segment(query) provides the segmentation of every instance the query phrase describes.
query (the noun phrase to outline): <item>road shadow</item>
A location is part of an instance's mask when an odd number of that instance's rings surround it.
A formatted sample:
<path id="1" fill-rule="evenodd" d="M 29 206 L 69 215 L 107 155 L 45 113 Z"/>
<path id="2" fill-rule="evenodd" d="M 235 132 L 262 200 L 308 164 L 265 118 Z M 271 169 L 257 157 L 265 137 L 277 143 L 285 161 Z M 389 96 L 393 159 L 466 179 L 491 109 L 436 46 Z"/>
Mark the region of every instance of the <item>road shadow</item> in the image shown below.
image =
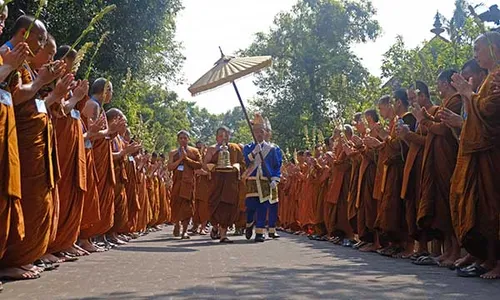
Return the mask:
<path id="1" fill-rule="evenodd" d="M 199 250 L 191 248 L 181 247 L 174 246 L 176 247 L 167 246 L 157 247 L 153 246 L 149 247 L 145 246 L 123 246 L 113 249 L 116 251 L 137 252 L 142 252 L 163 253 L 174 253 L 191 252 L 195 252 L 199 251 Z"/>

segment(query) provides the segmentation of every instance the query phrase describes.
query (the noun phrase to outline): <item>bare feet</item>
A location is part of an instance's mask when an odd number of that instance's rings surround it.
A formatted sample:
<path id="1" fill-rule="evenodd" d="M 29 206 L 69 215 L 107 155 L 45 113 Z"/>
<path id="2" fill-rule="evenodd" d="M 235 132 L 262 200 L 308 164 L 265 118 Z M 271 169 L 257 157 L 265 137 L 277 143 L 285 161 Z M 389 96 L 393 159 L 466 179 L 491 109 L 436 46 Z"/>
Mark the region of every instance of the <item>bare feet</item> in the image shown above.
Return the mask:
<path id="1" fill-rule="evenodd" d="M 409 259 L 414 253 L 413 249 L 408 249 L 403 252 L 399 253 L 398 258 L 407 259 Z"/>
<path id="2" fill-rule="evenodd" d="M 75 256 L 85 256 L 90 254 L 89 252 L 76 245 L 74 245 L 70 248 L 66 249 L 63 251 L 61 252 L 65 252 L 71 254 Z"/>
<path id="3" fill-rule="evenodd" d="M 477 259 L 473 256 L 469 254 L 467 254 L 467 255 L 463 257 L 456 260 L 455 262 L 455 266 L 458 268 L 467 266 L 472 264 L 476 262 Z"/>
<path id="4" fill-rule="evenodd" d="M 82 239 L 80 239 L 79 242 L 80 247 L 86 251 L 90 253 L 98 252 L 102 252 L 104 250 L 99 251 L 100 247 L 96 247 L 90 240 Z"/>
<path id="5" fill-rule="evenodd" d="M 190 237 L 187 233 L 183 233 L 181 239 L 190 239 Z"/>
<path id="6" fill-rule="evenodd" d="M 494 268 L 488 272 L 480 276 L 481 278 L 486 279 L 500 279 L 500 262 L 497 262 L 496 267 Z"/>
<path id="7" fill-rule="evenodd" d="M 40 274 L 38 273 L 33 272 L 29 270 L 26 270 L 22 268 L 6 268 L 4 269 L 0 269 L 0 279 L 9 280 L 23 280 L 36 279 L 40 277 Z"/>
<path id="8" fill-rule="evenodd" d="M 379 248 L 376 244 L 370 243 L 364 246 L 359 249 L 360 252 L 374 252 L 378 250 Z"/>
<path id="9" fill-rule="evenodd" d="M 41 257 L 41 259 L 42 261 L 54 264 L 55 263 L 60 263 L 64 262 L 64 259 L 62 259 L 52 254 L 48 253 Z"/>

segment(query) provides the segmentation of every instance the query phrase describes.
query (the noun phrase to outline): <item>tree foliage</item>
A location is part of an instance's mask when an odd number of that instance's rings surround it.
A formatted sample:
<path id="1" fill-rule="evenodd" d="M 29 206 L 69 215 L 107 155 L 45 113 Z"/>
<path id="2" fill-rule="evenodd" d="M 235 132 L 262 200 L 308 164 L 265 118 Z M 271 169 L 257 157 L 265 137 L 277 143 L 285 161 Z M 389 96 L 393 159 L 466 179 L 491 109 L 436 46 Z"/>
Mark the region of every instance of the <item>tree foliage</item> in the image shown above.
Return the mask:
<path id="1" fill-rule="evenodd" d="M 176 132 L 181 129 L 189 129 L 190 124 L 185 112 L 188 107 L 188 103 L 181 101 L 176 94 L 165 89 L 166 83 L 178 81 L 180 72 L 184 59 L 179 42 L 175 40 L 175 19 L 182 6 L 180 0 L 157 0 L 153 1 L 133 0 L 50 0 L 42 12 L 41 19 L 46 23 L 48 30 L 55 38 L 58 44 L 72 44 L 87 26 L 94 15 L 107 5 L 116 4 L 117 8 L 102 20 L 83 42 L 92 41 L 96 44 L 105 30 L 110 32 L 93 62 L 91 80 L 103 76 L 109 78 L 114 84 L 114 100 L 109 106 L 117 107 L 124 111 L 134 135 L 143 142 L 146 148 L 153 151 L 167 151 L 176 144 Z M 28 0 L 26 1 L 15 1 L 9 5 L 10 16 L 5 27 L 10 28 L 21 13 L 34 14 L 38 7 L 38 1 Z M 79 70 L 79 76 L 86 72 L 89 62 L 88 55 Z M 7 34 L 2 37 L 4 41 L 11 36 Z"/>
<path id="2" fill-rule="evenodd" d="M 298 2 L 291 11 L 278 14 L 274 21 L 274 25 L 268 32 L 256 34 L 255 41 L 241 53 L 248 55 L 271 55 L 273 59 L 273 66 L 258 75 L 256 82 L 260 89 L 259 96 L 252 104 L 257 110 L 261 111 L 270 118 L 275 130 L 280 133 L 275 135 L 277 142 L 284 147 L 300 148 L 305 146 L 302 137 L 298 134 L 305 126 L 323 128 L 328 128 L 333 117 L 339 117 L 339 112 L 344 112 L 346 108 L 368 101 L 361 92 L 368 81 L 372 81 L 368 73 L 351 49 L 352 44 L 374 39 L 378 36 L 380 29 L 378 22 L 373 19 L 375 11 L 370 1 L 307 0 Z"/>
<path id="3" fill-rule="evenodd" d="M 429 84 L 432 90 L 436 90 L 436 79 L 438 74 L 445 69 L 454 69 L 459 70 L 465 62 L 473 57 L 473 41 L 480 33 L 480 29 L 467 11 L 463 0 L 457 0 L 455 4 L 455 10 L 452 18 L 448 20 L 442 16 L 438 15 L 446 30 L 447 37 L 442 37 L 437 35 L 429 41 L 424 41 L 421 45 L 411 49 L 406 46 L 402 37 L 398 36 L 395 42 L 383 56 L 382 65 L 382 77 L 386 80 L 391 80 L 393 88 L 400 87 L 407 87 L 417 80 L 421 80 Z"/>

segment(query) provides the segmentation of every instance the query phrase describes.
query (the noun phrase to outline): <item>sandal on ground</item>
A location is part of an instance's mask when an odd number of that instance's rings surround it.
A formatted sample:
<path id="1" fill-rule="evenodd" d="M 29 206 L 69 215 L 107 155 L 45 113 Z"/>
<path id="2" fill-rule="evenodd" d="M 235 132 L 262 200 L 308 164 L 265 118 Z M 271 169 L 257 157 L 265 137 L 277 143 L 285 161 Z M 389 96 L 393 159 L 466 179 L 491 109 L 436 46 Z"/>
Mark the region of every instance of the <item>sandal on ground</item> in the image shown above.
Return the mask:
<path id="1" fill-rule="evenodd" d="M 358 242 L 351 247 L 354 249 L 359 249 L 364 246 L 368 244 L 369 243 L 362 241 L 360 241 Z"/>
<path id="2" fill-rule="evenodd" d="M 410 260 L 414 261 L 418 259 L 423 256 L 428 256 L 431 254 L 427 252 L 417 252 L 413 253 L 410 257 L 409 256 Z"/>
<path id="3" fill-rule="evenodd" d="M 457 269 L 457 275 L 460 277 L 465 277 L 470 278 L 475 277 L 479 277 L 484 274 L 490 271 L 478 264 L 474 264 L 467 267 Z"/>
<path id="4" fill-rule="evenodd" d="M 222 239 L 221 238 L 220 243 L 227 243 L 232 244 L 233 242 L 233 241 L 226 237 Z"/>
<path id="5" fill-rule="evenodd" d="M 428 256 L 421 256 L 416 260 L 412 262 L 413 264 L 423 266 L 438 266 L 438 262 L 434 257 Z"/>

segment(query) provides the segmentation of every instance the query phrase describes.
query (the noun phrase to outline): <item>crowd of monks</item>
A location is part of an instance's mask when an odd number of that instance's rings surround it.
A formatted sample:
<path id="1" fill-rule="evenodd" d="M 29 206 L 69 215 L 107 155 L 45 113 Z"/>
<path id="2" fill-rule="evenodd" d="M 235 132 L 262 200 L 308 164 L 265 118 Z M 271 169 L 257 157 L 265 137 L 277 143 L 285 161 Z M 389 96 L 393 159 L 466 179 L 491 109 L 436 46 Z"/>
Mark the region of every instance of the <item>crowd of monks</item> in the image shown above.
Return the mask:
<path id="1" fill-rule="evenodd" d="M 120 110 L 113 108 L 106 111 L 102 107 L 113 99 L 113 84 L 103 77 L 92 82 L 76 79 L 72 71 L 78 53 L 69 46 L 57 46 L 56 41 L 48 32 L 43 22 L 26 14 L 17 19 L 10 31 L 9 39 L 0 49 L 0 259 L 0 280 L 19 280 L 40 278 L 42 272 L 56 269 L 60 263 L 78 260 L 79 256 L 105 251 L 158 228 L 172 219 L 170 196 L 172 181 L 165 156 L 145 151 L 129 130 L 126 118 Z M 0 16 L 0 28 L 3 32 L 9 9 L 5 7 Z"/>
<path id="2" fill-rule="evenodd" d="M 189 132 L 181 130 L 177 135 L 179 146 L 166 156 L 147 152 L 129 129 L 125 115 L 116 107 L 104 111 L 103 105 L 112 105 L 113 85 L 109 80 L 100 77 L 91 83 L 77 79 L 71 71 L 77 54 L 70 46 L 58 46 L 42 22 L 24 14 L 16 20 L 9 39 L 0 50 L 0 279 L 11 280 L 34 279 L 64 262 L 75 261 L 80 256 L 104 251 L 155 230 L 168 223 L 174 224 L 174 236 L 189 240 L 189 233 L 205 235 L 211 224 L 210 237 L 229 244 L 228 229 L 234 226 L 237 234 L 246 233 L 249 240 L 256 225 L 256 241 L 264 241 L 263 227 L 267 219 L 270 239 L 280 237 L 274 230 L 277 213 L 282 230 L 381 255 L 412 260 L 415 265 L 436 265 L 457 270 L 460 277 L 500 278 L 500 185 L 495 184 L 495 175 L 500 172 L 500 74 L 498 67 L 500 52 L 500 34 L 495 32 L 484 33 L 474 42 L 475 57 L 465 64 L 460 72 L 445 70 L 436 77 L 440 105 L 433 104 L 427 84 L 419 81 L 407 89 L 399 89 L 379 100 L 378 107 L 353 116 L 353 123 L 335 128 L 333 135 L 310 151 L 298 151 L 296 156 L 281 166 L 281 150 L 270 142 L 270 126 L 254 123 L 253 131 L 259 142 L 245 146 L 229 142 L 230 130 L 222 126 L 216 131 L 216 145 L 207 147 L 201 142 L 191 148 Z M 8 13 L 6 7 L 0 17 L 1 30 Z M 249 209 L 249 200 L 256 201 L 255 208 Z"/>
<path id="3" fill-rule="evenodd" d="M 328 241 L 365 252 L 376 252 L 381 255 L 411 260 L 416 265 L 444 267 L 457 270 L 458 275 L 464 277 L 500 278 L 500 237 L 499 224 L 500 202 L 500 184 L 495 179 L 500 169 L 500 64 L 500 33 L 489 32 L 478 37 L 474 44 L 474 57 L 464 65 L 461 71 L 445 70 L 438 75 L 436 84 L 439 100 L 433 103 L 427 83 L 419 81 L 407 89 L 398 89 L 390 96 L 384 96 L 378 102 L 378 110 L 372 109 L 354 115 L 352 122 L 336 129 L 332 137 L 319 144 L 311 151 L 299 151 L 291 162 L 285 163 L 280 186 L 280 222 L 284 230 L 298 234 L 307 234 L 312 239 Z"/>

